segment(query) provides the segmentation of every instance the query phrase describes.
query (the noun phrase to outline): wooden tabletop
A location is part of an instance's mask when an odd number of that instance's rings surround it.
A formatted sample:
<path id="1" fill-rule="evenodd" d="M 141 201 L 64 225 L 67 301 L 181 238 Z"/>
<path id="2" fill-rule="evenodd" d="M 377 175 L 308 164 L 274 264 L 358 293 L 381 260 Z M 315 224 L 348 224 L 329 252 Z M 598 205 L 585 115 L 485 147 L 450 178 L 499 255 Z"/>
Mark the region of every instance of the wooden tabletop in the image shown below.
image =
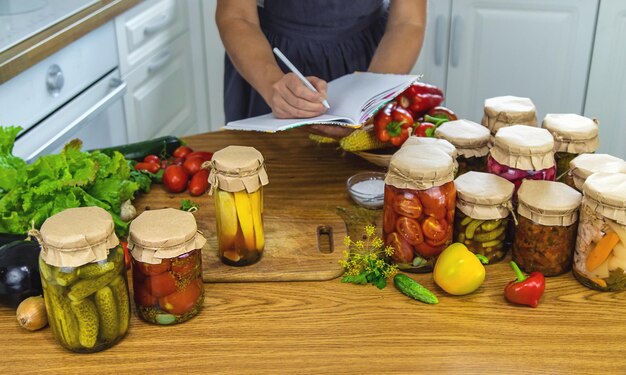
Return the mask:
<path id="1" fill-rule="evenodd" d="M 11 309 L 0 307 L 0 372 L 69 374 L 74 373 L 278 373 L 282 374 L 319 373 L 422 373 L 503 374 L 524 373 L 559 374 L 626 373 L 626 293 L 600 293 L 581 286 L 570 273 L 547 279 L 546 291 L 538 308 L 512 306 L 503 299 L 503 288 L 514 276 L 507 263 L 488 265 L 485 283 L 475 293 L 462 297 L 448 296 L 433 284 L 430 274 L 412 275 L 415 279 L 435 292 L 441 302 L 437 305 L 425 305 L 402 295 L 391 285 L 384 289 L 340 283 L 338 279 L 321 282 L 285 282 L 205 284 L 206 297 L 203 311 L 196 318 L 177 326 L 156 326 L 145 323 L 133 315 L 128 335 L 116 346 L 103 352 L 85 355 L 69 353 L 55 342 L 49 328 L 31 333 L 20 328 Z M 301 130 L 275 134 L 221 132 L 189 137 L 189 145 L 196 149 L 216 150 L 230 144 L 249 145 L 258 148 L 267 160 L 270 183 L 285 187 L 269 191 L 265 200 L 307 199 L 311 206 L 327 204 L 348 207 L 352 205 L 344 189 L 345 179 L 357 171 L 377 168 L 351 154 L 344 155 L 332 145 L 314 145 Z M 315 186 L 300 186 L 298 176 L 307 173 L 320 175 Z M 163 204 L 163 199 L 153 200 L 162 187 L 156 186 L 150 196 L 138 201 L 140 205 Z M 171 207 L 177 205 L 183 195 L 170 197 Z M 208 196 L 197 200 L 202 205 L 212 203 Z M 302 170 L 302 165 L 310 165 L 313 160 L 317 166 Z"/>

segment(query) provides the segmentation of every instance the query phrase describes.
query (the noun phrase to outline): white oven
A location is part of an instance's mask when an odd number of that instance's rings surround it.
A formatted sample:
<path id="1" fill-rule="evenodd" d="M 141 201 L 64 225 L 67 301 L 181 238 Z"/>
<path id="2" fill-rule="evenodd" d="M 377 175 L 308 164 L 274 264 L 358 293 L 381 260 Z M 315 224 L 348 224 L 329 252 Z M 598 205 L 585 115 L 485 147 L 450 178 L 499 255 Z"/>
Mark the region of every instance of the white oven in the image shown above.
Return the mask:
<path id="1" fill-rule="evenodd" d="M 82 139 L 85 150 L 127 143 L 127 132 L 122 98 L 126 88 L 126 83 L 122 81 L 118 67 L 118 59 L 115 35 L 113 24 L 109 22 L 74 42 L 6 82 L 0 85 L 0 125 L 18 125 L 25 129 L 18 135 L 13 153 L 31 162 L 41 155 L 57 152 L 69 141 L 76 138 Z"/>

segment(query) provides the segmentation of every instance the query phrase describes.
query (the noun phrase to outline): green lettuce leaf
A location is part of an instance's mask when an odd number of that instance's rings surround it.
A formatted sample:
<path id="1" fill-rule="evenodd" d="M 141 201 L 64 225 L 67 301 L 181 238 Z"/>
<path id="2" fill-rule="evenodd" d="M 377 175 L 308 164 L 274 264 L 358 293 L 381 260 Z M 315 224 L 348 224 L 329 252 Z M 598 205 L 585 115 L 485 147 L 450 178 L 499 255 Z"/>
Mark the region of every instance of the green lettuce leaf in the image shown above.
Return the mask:
<path id="1" fill-rule="evenodd" d="M 11 127 L 0 127 L 0 197 L 23 182 L 25 178 L 25 170 L 26 164 L 24 160 L 16 156 L 12 155 L 12 151 L 15 140 L 18 134 L 23 129 L 20 127 L 9 126 Z"/>

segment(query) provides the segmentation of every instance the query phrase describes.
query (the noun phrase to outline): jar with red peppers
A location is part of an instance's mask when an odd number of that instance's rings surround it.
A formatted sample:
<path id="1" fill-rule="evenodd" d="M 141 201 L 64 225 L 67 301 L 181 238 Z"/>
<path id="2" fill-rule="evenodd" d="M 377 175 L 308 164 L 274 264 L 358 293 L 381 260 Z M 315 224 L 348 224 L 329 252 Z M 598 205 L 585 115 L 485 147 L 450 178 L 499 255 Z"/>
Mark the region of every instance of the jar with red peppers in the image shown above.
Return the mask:
<path id="1" fill-rule="evenodd" d="M 576 238 L 578 213 L 582 195 L 574 189 L 562 183 L 550 181 L 543 181 L 525 180 L 520 187 L 518 194 L 517 222 L 512 254 L 513 259 L 526 273 L 540 272 L 546 276 L 555 276 L 568 272 L 571 268 L 572 260 Z"/>
<path id="2" fill-rule="evenodd" d="M 494 145 L 490 152 L 487 163 L 487 171 L 504 178 L 514 183 L 516 192 L 524 179 L 554 181 L 556 176 L 556 168 L 554 158 L 554 141 L 552 135 L 545 129 L 521 125 L 514 125 L 499 129 L 496 135 Z M 514 202 L 516 198 L 514 193 Z"/>
<path id="3" fill-rule="evenodd" d="M 184 322 L 197 315 L 202 307 L 204 299 L 204 290 L 202 278 L 202 263 L 201 248 L 206 242 L 205 238 L 198 232 L 195 219 L 192 213 L 170 208 L 146 211 L 131 222 L 128 240 L 128 246 L 132 255 L 134 300 L 139 317 L 150 323 L 166 325 Z"/>
<path id="4" fill-rule="evenodd" d="M 583 199 L 575 251 L 573 271 L 575 277 L 585 286 L 602 291 L 620 291 L 626 289 L 626 174 L 600 172 L 589 176 L 583 186 Z"/>
<path id="5" fill-rule="evenodd" d="M 435 131 L 435 136 L 448 141 L 456 148 L 458 155 L 456 159 L 458 166 L 458 171 L 456 175 L 459 176 L 469 171 L 486 172 L 486 166 L 487 158 L 489 151 L 489 143 L 490 133 L 488 129 L 481 125 L 471 121 L 462 119 L 460 120 L 452 121 L 441 124 Z"/>
<path id="6" fill-rule="evenodd" d="M 383 227 L 384 243 L 394 248 L 394 252 L 391 257 L 400 269 L 412 272 L 427 272 L 431 271 L 438 256 L 453 240 L 453 227 L 456 193 L 453 180 L 454 168 L 453 159 L 437 147 L 424 145 L 400 148 L 392 157 L 385 180 Z"/>
<path id="7" fill-rule="evenodd" d="M 569 164 L 575 157 L 581 154 L 595 152 L 599 144 L 598 137 L 598 126 L 597 121 L 575 114 L 547 114 L 543 120 L 542 127 L 549 131 L 553 136 L 555 149 L 556 173 L 558 182 L 566 183 L 572 176 L 568 176 Z"/>
<path id="8" fill-rule="evenodd" d="M 484 103 L 484 114 L 482 118 L 481 124 L 490 130 L 490 143 L 493 144 L 495 135 L 499 129 L 515 124 L 522 124 L 537 127 L 537 119 L 535 104 L 528 98 L 512 96 L 502 96 L 485 99 Z"/>
<path id="9" fill-rule="evenodd" d="M 626 173 L 626 161 L 611 155 L 605 154 L 581 154 L 573 159 L 569 164 L 569 178 L 565 181 L 567 184 L 581 192 L 584 183 L 587 178 L 594 173 L 600 172 L 615 173 Z"/>
<path id="10" fill-rule="evenodd" d="M 470 171 L 455 179 L 455 186 L 457 191 L 455 229 L 455 238 L 456 242 L 464 243 L 470 251 L 486 256 L 491 263 L 501 260 L 507 253 L 511 245 L 510 231 L 508 229 L 512 208 L 511 200 L 513 195 L 514 185 L 505 179 L 488 173 Z"/>

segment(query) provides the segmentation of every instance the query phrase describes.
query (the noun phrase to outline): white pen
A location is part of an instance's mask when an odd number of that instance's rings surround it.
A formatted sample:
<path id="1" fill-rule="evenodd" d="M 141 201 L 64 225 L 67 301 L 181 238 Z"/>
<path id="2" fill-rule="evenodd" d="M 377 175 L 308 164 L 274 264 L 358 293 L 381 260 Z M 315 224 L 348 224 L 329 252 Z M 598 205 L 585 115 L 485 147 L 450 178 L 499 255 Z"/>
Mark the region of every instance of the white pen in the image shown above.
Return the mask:
<path id="1" fill-rule="evenodd" d="M 287 58 L 278 48 L 273 48 L 273 51 L 278 58 L 306 85 L 309 89 L 317 93 L 319 92 L 315 88 L 302 74 Z M 322 103 L 327 109 L 331 109 L 330 108 L 329 104 L 325 98 Z"/>

